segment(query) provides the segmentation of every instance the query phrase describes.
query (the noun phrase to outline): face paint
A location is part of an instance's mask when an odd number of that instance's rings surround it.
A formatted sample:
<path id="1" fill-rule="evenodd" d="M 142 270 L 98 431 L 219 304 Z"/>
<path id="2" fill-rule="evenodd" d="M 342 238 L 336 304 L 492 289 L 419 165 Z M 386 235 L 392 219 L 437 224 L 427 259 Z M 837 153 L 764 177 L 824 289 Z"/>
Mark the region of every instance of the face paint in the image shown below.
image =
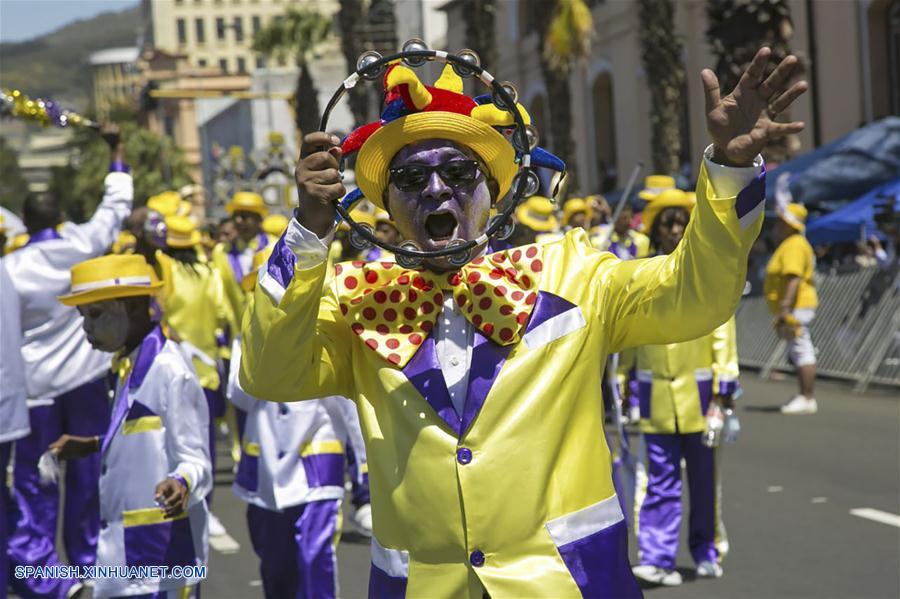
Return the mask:
<path id="1" fill-rule="evenodd" d="M 421 189 L 412 191 L 401 191 L 393 183 L 388 186 L 387 206 L 402 238 L 414 241 L 424 250 L 440 250 L 454 239 L 473 240 L 484 232 L 489 218 L 492 199 L 485 170 L 479 168 L 480 172 L 473 183 L 466 185 L 451 185 L 444 181 L 438 172 L 431 172 L 428 181 Z M 406 146 L 397 153 L 391 163 L 391 168 L 416 164 L 428 166 L 435 166 L 454 161 L 479 159 L 472 151 L 445 140 L 427 140 Z M 445 259 L 425 262 L 428 267 L 440 271 L 452 269 Z"/>
<path id="2" fill-rule="evenodd" d="M 144 233 L 143 238 L 153 246 L 157 248 L 166 248 L 166 240 L 167 230 L 164 217 L 159 213 L 153 210 L 149 210 L 143 225 Z"/>
<path id="3" fill-rule="evenodd" d="M 106 300 L 78 306 L 78 309 L 83 318 L 83 326 L 89 343 L 97 350 L 109 352 L 115 352 L 125 346 L 129 327 L 129 319 L 125 304 L 122 300 Z"/>

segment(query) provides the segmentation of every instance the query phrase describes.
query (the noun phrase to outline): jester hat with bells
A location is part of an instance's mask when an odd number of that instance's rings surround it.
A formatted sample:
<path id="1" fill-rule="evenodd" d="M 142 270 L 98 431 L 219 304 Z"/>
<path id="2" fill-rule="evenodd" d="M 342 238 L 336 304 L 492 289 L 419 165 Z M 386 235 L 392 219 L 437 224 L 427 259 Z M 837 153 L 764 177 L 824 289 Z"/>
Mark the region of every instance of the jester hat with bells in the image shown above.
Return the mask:
<path id="1" fill-rule="evenodd" d="M 507 193 L 518 170 L 516 150 L 504 134 L 515 126 L 513 114 L 492 104 L 490 94 L 471 98 L 463 94 L 463 80 L 453 69 L 451 64 L 447 64 L 433 87 L 423 84 L 412 69 L 398 63 L 388 66 L 383 79 L 385 108 L 379 120 L 362 126 L 352 132 L 343 140 L 341 147 L 344 157 L 357 152 L 355 172 L 358 188 L 348 194 L 343 203 L 349 205 L 363 196 L 380 208 L 384 208 L 383 201 L 388 183 L 391 159 L 405 146 L 421 140 L 447 140 L 469 148 L 475 152 L 499 187 L 497 200 Z M 566 166 L 559 158 L 540 148 L 535 148 L 531 153 L 531 165 L 563 172 Z M 530 118 L 523 106 L 516 104 L 524 124 L 530 124 Z"/>

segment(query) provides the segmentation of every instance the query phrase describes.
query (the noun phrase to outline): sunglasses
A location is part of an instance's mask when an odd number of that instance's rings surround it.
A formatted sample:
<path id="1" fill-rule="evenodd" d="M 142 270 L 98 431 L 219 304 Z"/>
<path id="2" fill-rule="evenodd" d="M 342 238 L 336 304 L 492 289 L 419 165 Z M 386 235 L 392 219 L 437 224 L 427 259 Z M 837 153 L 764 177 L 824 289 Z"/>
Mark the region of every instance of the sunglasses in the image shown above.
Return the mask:
<path id="1" fill-rule="evenodd" d="M 394 167 L 389 170 L 391 183 L 403 192 L 419 191 L 426 186 L 433 173 L 437 172 L 443 181 L 447 184 L 454 187 L 464 186 L 473 183 L 478 177 L 480 170 L 477 160 L 454 160 L 434 166 L 415 164 Z"/>

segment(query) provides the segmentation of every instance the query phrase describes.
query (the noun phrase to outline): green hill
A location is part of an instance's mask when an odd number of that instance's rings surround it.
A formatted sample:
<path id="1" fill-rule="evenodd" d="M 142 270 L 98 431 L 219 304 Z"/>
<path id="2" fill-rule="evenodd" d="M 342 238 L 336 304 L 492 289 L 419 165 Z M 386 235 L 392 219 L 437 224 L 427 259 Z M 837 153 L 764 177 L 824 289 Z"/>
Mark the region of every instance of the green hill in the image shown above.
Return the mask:
<path id="1" fill-rule="evenodd" d="M 0 43 L 0 85 L 4 88 L 18 88 L 31 97 L 51 97 L 65 106 L 85 111 L 89 106 L 91 82 L 88 58 L 91 53 L 102 49 L 135 45 L 142 26 L 140 8 L 137 4 L 134 8 L 118 12 L 106 12 L 89 19 L 76 21 L 48 34 L 24 42 L 10 43 Z M 41 2 L 35 2 L 35 18 L 39 18 Z"/>

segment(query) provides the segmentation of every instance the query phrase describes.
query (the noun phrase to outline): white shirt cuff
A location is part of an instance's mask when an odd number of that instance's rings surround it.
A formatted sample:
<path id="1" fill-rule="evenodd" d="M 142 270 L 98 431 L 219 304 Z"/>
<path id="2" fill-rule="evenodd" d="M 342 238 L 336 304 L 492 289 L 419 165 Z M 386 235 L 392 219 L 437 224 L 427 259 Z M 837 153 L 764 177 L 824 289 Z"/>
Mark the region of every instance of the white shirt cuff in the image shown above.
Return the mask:
<path id="1" fill-rule="evenodd" d="M 319 238 L 316 234 L 302 226 L 295 218 L 291 218 L 284 236 L 285 245 L 293 252 L 297 259 L 296 268 L 303 270 L 315 267 L 327 261 L 330 245 L 334 237 L 335 227 L 331 228 L 324 238 Z"/>
<path id="2" fill-rule="evenodd" d="M 717 197 L 728 198 L 735 196 L 761 173 L 763 168 L 763 159 L 761 155 L 755 156 L 752 167 L 729 167 L 712 161 L 713 147 L 711 143 L 704 151 L 704 160 L 710 182 Z"/>

